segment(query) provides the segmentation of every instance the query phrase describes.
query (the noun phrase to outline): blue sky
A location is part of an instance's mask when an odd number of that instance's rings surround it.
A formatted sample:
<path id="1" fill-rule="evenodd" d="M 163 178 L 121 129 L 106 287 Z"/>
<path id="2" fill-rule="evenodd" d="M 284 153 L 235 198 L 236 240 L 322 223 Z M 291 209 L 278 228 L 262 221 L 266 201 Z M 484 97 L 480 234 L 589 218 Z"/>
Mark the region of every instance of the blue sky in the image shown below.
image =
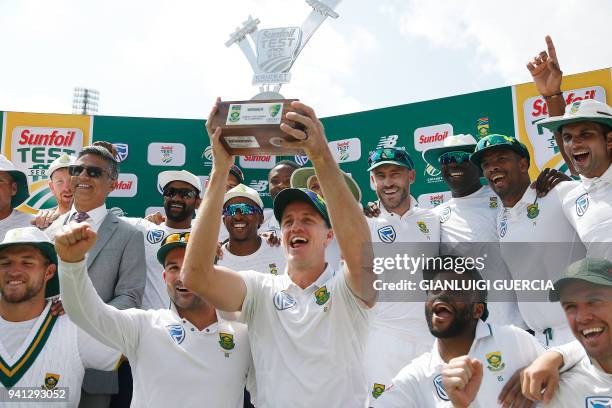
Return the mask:
<path id="1" fill-rule="evenodd" d="M 48 0 L 0 1 L 0 32 L 3 47 L 0 68 L 0 110 L 70 113 L 73 86 L 87 86 L 100 90 L 100 115 L 204 118 L 217 94 L 226 99 L 247 99 L 258 91 L 251 84 L 251 69 L 238 47 L 224 47 L 229 35 L 249 14 L 261 20 L 260 28 L 301 25 L 311 9 L 304 0 L 163 1 L 157 0 L 104 1 Z M 503 86 L 531 80 L 524 64 L 545 46 L 544 36 L 549 33 L 555 41 L 562 69 L 568 74 L 612 66 L 611 26 L 612 4 L 609 0 L 478 1 L 474 0 L 343 0 L 336 9 L 341 18 L 325 21 L 298 58 L 292 70 L 292 82 L 281 91 L 287 97 L 297 97 L 314 106 L 321 117 L 407 103 Z"/>

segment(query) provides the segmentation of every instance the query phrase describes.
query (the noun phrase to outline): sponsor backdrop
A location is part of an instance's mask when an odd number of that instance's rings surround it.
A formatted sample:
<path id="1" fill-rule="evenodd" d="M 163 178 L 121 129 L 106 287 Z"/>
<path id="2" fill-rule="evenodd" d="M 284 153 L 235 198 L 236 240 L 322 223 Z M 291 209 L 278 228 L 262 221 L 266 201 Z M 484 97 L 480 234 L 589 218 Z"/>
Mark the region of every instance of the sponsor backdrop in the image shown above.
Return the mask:
<path id="1" fill-rule="evenodd" d="M 366 170 L 368 153 L 378 147 L 404 146 L 415 160 L 417 179 L 410 192 L 422 206 L 436 206 L 451 197 L 439 172 L 421 158 L 424 150 L 441 145 L 447 136 L 468 132 L 478 138 L 490 133 L 500 133 L 517 137 L 527 145 L 532 155 L 531 174 L 534 178 L 543 167 L 564 168 L 550 131 L 537 129 L 537 122 L 548 115 L 544 101 L 537 93 L 531 83 L 422 102 L 327 118 L 323 119 L 331 150 L 340 166 L 357 180 L 363 192 L 363 203 L 376 199 Z M 121 172 L 116 190 L 112 193 L 109 205 L 123 208 L 129 216 L 140 216 L 159 209 L 163 203 L 156 177 L 160 171 L 184 168 L 199 176 L 205 186 L 212 165 L 210 149 L 202 120 L 43 114 L 4 112 L 0 117 L 2 128 L 2 152 L 29 176 L 31 198 L 19 208 L 27 213 L 54 206 L 55 202 L 48 188 L 44 170 L 63 152 L 77 152 L 93 140 L 106 140 L 116 145 L 121 157 Z M 590 98 L 612 103 L 612 70 L 604 69 L 565 77 L 564 84 L 565 96 L 568 101 Z M 272 156 L 244 156 L 237 159 L 244 171 L 247 183 L 262 194 L 266 206 L 270 206 L 267 173 L 280 159 L 291 159 L 303 166 L 311 165 L 305 156 L 276 157 Z"/>

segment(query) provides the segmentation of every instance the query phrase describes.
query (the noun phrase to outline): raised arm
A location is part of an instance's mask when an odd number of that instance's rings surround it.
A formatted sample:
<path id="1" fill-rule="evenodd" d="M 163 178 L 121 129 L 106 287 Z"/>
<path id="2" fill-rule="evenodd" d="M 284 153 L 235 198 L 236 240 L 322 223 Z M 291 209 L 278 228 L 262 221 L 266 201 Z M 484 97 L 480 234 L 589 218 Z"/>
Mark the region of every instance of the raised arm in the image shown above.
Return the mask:
<path id="1" fill-rule="evenodd" d="M 210 137 L 213 155 L 213 165 L 208 185 L 193 226 L 187 247 L 180 279 L 186 287 L 209 302 L 218 309 L 226 311 L 240 311 L 246 294 L 246 286 L 239 274 L 226 268 L 215 266 L 214 262 L 217 254 L 217 240 L 219 233 L 221 221 L 223 202 L 229 170 L 234 161 L 234 157 L 229 155 L 220 143 L 221 128 L 210 129 L 211 120 L 217 109 L 218 99 L 207 120 L 207 130 Z"/>
<path id="2" fill-rule="evenodd" d="M 565 101 L 561 90 L 562 74 L 558 61 L 555 47 L 550 36 L 546 36 L 547 51 L 542 51 L 531 61 L 527 63 L 527 68 L 531 74 L 535 85 L 538 91 L 544 98 L 548 108 L 549 116 L 563 116 L 565 108 Z M 554 132 L 555 141 L 561 153 L 563 158 L 572 174 L 577 174 L 569 157 L 564 150 L 560 132 Z"/>
<path id="3" fill-rule="evenodd" d="M 281 130 L 297 139 L 297 142 L 285 142 L 289 146 L 302 148 L 311 160 L 324 195 L 332 226 L 348 270 L 347 281 L 354 294 L 371 307 L 375 302 L 375 292 L 373 288 L 374 275 L 372 270 L 373 252 L 370 237 L 370 232 L 364 214 L 348 188 L 341 172 L 329 149 L 323 126 L 312 108 L 298 101 L 293 101 L 292 108 L 301 113 L 287 112 L 287 119 L 294 121 L 303 125 L 305 130 L 296 129 L 286 124 L 281 124 Z"/>
<path id="4" fill-rule="evenodd" d="M 79 224 L 72 224 L 56 235 L 55 244 L 59 260 L 58 270 L 60 283 L 60 291 L 64 309 L 72 321 L 91 336 L 100 342 L 106 345 L 129 355 L 131 350 L 137 345 L 139 337 L 139 326 L 137 320 L 137 316 L 146 312 L 139 310 L 119 310 L 103 302 L 95 290 L 87 272 L 85 255 L 93 246 L 96 240 L 96 234 L 86 222 Z"/>

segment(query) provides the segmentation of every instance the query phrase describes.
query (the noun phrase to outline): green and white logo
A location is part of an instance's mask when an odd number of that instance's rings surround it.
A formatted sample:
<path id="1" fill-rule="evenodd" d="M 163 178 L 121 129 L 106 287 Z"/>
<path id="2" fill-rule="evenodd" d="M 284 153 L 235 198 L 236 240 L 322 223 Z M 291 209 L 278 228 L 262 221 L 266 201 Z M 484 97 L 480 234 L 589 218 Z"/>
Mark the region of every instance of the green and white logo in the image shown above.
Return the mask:
<path id="1" fill-rule="evenodd" d="M 230 108 L 229 117 L 229 121 L 232 122 L 236 122 L 240 120 L 241 109 L 241 105 L 232 105 Z"/>
<path id="2" fill-rule="evenodd" d="M 274 104 L 269 107 L 269 112 L 271 117 L 276 117 L 280 111 L 282 106 L 281 104 Z"/>

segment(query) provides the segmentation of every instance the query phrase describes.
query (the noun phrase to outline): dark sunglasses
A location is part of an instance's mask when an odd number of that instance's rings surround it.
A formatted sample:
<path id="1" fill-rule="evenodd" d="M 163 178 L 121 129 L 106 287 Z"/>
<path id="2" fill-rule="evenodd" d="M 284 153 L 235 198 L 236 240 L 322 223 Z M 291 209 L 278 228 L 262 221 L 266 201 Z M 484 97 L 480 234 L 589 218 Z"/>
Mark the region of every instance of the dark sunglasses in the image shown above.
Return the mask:
<path id="1" fill-rule="evenodd" d="M 168 198 L 172 198 L 176 195 L 178 195 L 184 199 L 190 198 L 191 199 L 195 198 L 197 196 L 197 192 L 195 190 L 184 188 L 168 188 L 163 190 L 163 196 Z"/>
<path id="2" fill-rule="evenodd" d="M 234 204 L 231 204 L 223 209 L 223 216 L 232 216 L 236 215 L 239 210 L 241 215 L 252 215 L 262 213 L 262 211 L 259 207 L 248 204 L 242 203 L 238 203 Z"/>
<path id="3" fill-rule="evenodd" d="M 68 167 L 70 176 L 78 176 L 82 174 L 83 170 L 85 170 L 88 177 L 93 178 L 99 178 L 105 173 L 107 173 L 107 171 L 99 167 L 93 166 L 72 165 Z"/>
<path id="4" fill-rule="evenodd" d="M 468 161 L 470 157 L 470 153 L 463 151 L 450 151 L 440 155 L 438 159 L 440 164 L 447 165 L 454 161 L 458 165 Z"/>
<path id="5" fill-rule="evenodd" d="M 412 169 L 414 168 L 414 164 L 408 153 L 404 149 L 384 148 L 379 148 L 371 153 L 368 159 L 368 165 L 371 166 L 375 163 L 380 161 L 387 160 L 397 161 L 403 163 L 407 165 Z"/>

